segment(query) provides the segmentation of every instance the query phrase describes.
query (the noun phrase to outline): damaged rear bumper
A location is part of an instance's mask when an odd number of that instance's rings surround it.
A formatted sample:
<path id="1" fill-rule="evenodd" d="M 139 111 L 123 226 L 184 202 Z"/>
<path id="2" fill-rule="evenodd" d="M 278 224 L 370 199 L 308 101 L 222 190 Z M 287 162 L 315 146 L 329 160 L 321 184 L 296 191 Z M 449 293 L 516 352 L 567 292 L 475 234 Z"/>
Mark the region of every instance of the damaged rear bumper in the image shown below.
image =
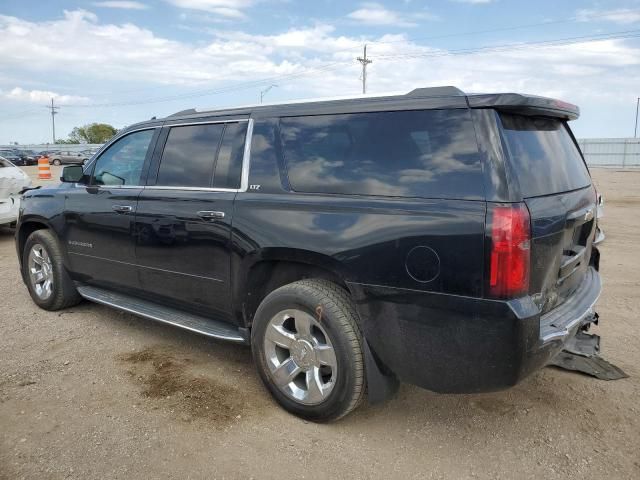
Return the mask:
<path id="1" fill-rule="evenodd" d="M 507 301 L 501 301 L 361 284 L 348 284 L 354 295 L 363 333 L 375 359 L 382 370 L 404 382 L 442 393 L 467 393 L 500 390 L 514 385 L 531 373 L 547 365 L 585 325 L 597 319 L 593 308 L 602 290 L 600 276 L 594 267 L 589 267 L 580 286 L 563 304 L 543 315 L 530 296 Z"/>

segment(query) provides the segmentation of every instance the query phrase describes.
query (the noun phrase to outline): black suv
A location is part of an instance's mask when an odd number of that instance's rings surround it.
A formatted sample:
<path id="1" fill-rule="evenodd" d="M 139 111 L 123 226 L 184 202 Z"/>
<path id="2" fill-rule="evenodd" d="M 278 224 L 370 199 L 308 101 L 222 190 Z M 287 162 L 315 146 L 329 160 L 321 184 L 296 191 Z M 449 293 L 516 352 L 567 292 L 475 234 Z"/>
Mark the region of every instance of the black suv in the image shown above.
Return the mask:
<path id="1" fill-rule="evenodd" d="M 371 403 L 388 398 L 401 380 L 438 392 L 479 392 L 507 388 L 546 364 L 573 336 L 598 318 L 592 309 L 600 293 L 599 254 L 594 246 L 596 194 L 585 162 L 566 121 L 578 118 L 578 107 L 557 100 L 517 94 L 466 95 L 452 86 L 415 90 L 405 95 L 251 107 L 213 111 L 190 110 L 128 127 L 100 151 L 88 165 L 65 167 L 62 186 L 26 192 L 15 237 L 23 278 L 34 301 L 44 309 L 57 310 L 87 299 L 216 338 L 251 345 L 260 376 L 275 399 L 287 410 L 314 421 L 334 420 L 353 410 L 367 394 Z"/>

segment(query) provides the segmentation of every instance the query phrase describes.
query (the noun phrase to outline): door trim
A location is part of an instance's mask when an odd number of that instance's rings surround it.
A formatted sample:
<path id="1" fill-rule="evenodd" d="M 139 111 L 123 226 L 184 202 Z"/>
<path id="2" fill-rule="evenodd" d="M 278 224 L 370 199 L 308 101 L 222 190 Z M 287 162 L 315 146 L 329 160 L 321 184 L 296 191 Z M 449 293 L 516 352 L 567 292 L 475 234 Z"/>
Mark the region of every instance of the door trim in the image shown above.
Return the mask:
<path id="1" fill-rule="evenodd" d="M 68 254 L 73 255 L 91 258 L 99 260 L 131 266 L 136 267 L 179 275 L 197 278 L 214 281 L 222 283 L 225 283 L 224 280 L 217 278 L 198 275 L 181 272 L 154 267 L 137 264 L 132 263 L 118 260 L 111 259 L 103 257 L 91 255 L 75 252 L 68 252 Z"/>

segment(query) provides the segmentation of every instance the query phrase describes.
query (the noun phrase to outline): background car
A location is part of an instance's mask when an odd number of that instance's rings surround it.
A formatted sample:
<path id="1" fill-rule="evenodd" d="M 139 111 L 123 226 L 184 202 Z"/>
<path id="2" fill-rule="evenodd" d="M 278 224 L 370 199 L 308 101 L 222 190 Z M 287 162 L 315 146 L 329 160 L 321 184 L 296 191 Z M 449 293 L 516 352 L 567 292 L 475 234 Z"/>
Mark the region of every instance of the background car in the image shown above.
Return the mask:
<path id="1" fill-rule="evenodd" d="M 19 156 L 26 166 L 32 165 L 36 165 L 38 156 L 36 152 L 32 150 L 15 149 L 16 154 Z"/>
<path id="2" fill-rule="evenodd" d="M 5 158 L 0 157 L 0 225 L 9 225 L 13 224 L 17 221 L 20 204 L 20 192 L 26 187 L 31 186 L 31 181 L 28 175 Z"/>
<path id="3" fill-rule="evenodd" d="M 89 159 L 92 155 L 87 154 L 87 152 L 58 151 L 49 155 L 50 163 L 54 165 L 71 164 L 79 164 L 83 165 L 87 163 Z"/>
<path id="4" fill-rule="evenodd" d="M 27 166 L 32 164 L 33 159 L 26 155 L 15 149 L 4 149 L 0 151 L 0 156 L 2 156 L 6 159 L 10 161 L 16 166 Z"/>

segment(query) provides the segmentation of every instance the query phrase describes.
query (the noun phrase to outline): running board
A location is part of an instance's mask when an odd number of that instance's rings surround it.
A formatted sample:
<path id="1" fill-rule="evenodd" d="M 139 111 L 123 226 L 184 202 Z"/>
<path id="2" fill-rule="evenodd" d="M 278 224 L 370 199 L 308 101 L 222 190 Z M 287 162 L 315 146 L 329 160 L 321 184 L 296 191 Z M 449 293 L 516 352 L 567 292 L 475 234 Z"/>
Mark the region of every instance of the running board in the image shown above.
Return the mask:
<path id="1" fill-rule="evenodd" d="M 77 286 L 78 293 L 84 298 L 90 301 L 108 306 L 149 319 L 168 324 L 213 338 L 230 342 L 247 344 L 246 340 L 239 332 L 237 328 L 223 322 L 192 314 L 168 307 L 162 306 L 155 303 L 126 295 L 91 286 Z"/>

